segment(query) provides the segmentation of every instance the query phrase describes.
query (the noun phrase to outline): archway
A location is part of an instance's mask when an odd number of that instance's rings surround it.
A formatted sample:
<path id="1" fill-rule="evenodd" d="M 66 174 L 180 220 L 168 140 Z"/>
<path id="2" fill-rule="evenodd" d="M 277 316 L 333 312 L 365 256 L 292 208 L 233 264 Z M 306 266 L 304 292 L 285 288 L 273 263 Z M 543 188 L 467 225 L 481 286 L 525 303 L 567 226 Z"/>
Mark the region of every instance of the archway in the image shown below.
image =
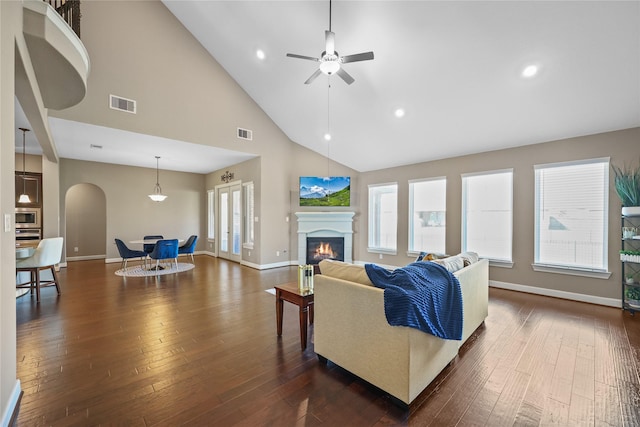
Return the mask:
<path id="1" fill-rule="evenodd" d="M 65 196 L 65 231 L 66 260 L 68 261 L 106 258 L 106 229 L 107 225 L 106 210 L 106 197 L 104 191 L 94 184 L 82 183 L 70 187 Z"/>

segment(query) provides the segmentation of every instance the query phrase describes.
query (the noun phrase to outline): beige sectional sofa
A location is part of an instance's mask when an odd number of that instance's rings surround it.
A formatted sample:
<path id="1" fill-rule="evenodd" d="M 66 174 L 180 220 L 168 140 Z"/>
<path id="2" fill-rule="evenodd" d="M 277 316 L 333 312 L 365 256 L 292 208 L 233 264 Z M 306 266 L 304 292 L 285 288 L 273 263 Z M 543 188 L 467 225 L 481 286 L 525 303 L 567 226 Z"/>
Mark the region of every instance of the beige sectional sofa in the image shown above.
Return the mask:
<path id="1" fill-rule="evenodd" d="M 483 322 L 488 313 L 488 260 L 480 260 L 453 273 L 461 284 L 463 299 L 463 332 L 462 341 L 446 340 L 425 333 L 413 328 L 389 325 L 385 317 L 383 290 L 372 286 L 362 265 L 358 265 L 332 262 L 331 266 L 320 264 L 321 274 L 315 276 L 314 293 L 315 322 L 314 327 L 314 349 L 321 360 L 329 360 L 388 393 L 408 406 L 456 356 L 460 347 Z"/>

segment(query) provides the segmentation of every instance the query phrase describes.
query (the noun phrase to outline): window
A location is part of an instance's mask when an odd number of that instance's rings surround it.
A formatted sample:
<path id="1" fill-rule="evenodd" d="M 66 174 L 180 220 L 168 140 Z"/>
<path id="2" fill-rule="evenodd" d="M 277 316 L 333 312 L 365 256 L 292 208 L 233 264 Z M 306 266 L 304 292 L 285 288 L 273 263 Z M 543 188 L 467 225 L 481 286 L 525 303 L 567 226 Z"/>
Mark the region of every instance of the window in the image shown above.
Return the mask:
<path id="1" fill-rule="evenodd" d="M 510 169 L 476 174 L 466 174 L 462 176 L 462 250 L 477 252 L 480 257 L 488 258 L 496 264 L 504 263 L 509 265 L 512 261 L 512 191 L 513 171 Z"/>
<path id="2" fill-rule="evenodd" d="M 208 220 L 207 225 L 207 238 L 212 241 L 215 237 L 215 190 L 207 190 L 207 216 Z"/>
<path id="3" fill-rule="evenodd" d="M 422 251 L 445 254 L 445 228 L 446 199 L 446 178 L 436 178 L 427 180 L 409 181 L 409 252 L 418 252 Z"/>
<path id="4" fill-rule="evenodd" d="M 368 242 L 368 250 L 376 252 L 383 252 L 395 254 L 397 249 L 397 183 L 392 184 L 376 185 L 369 185 L 369 219 Z"/>
<path id="5" fill-rule="evenodd" d="M 253 249 L 254 239 L 254 186 L 253 182 L 243 183 L 244 191 L 244 238 L 243 247 L 250 249 Z"/>
<path id="6" fill-rule="evenodd" d="M 602 273 L 607 271 L 607 249 L 609 166 L 609 158 L 540 165 L 535 165 L 535 267 L 546 267 L 579 270 Z"/>

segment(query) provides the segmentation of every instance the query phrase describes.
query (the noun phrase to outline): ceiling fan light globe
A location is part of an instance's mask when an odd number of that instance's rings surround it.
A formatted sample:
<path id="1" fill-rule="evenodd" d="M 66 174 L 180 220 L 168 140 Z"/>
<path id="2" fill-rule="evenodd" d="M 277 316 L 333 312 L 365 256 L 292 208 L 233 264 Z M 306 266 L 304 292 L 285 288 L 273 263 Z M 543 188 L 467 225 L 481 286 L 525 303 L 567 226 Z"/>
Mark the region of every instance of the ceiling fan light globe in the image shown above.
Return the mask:
<path id="1" fill-rule="evenodd" d="M 339 70 L 340 66 L 339 62 L 338 62 L 334 60 L 329 60 L 331 61 L 322 61 L 319 68 L 324 74 L 329 75 L 333 74 Z"/>

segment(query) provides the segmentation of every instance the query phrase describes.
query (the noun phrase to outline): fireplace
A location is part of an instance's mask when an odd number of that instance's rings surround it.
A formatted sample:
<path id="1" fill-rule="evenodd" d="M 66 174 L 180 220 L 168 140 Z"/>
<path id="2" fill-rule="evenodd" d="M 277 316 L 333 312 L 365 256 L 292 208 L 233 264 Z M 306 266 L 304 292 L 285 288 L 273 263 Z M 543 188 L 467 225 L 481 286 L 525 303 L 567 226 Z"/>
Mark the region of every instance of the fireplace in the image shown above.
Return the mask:
<path id="1" fill-rule="evenodd" d="M 327 211 L 323 212 L 295 212 L 298 219 L 298 265 L 311 264 L 316 264 L 324 257 L 333 258 L 333 254 L 329 255 L 325 254 L 319 255 L 317 260 L 310 259 L 308 252 L 310 251 L 308 240 L 311 239 L 316 242 L 331 243 L 332 252 L 341 252 L 338 256 L 334 258 L 349 263 L 353 263 L 353 222 L 354 212 L 332 212 Z"/>
<path id="2" fill-rule="evenodd" d="M 344 237 L 307 237 L 307 242 L 306 263 L 314 265 L 325 259 L 344 261 Z"/>

